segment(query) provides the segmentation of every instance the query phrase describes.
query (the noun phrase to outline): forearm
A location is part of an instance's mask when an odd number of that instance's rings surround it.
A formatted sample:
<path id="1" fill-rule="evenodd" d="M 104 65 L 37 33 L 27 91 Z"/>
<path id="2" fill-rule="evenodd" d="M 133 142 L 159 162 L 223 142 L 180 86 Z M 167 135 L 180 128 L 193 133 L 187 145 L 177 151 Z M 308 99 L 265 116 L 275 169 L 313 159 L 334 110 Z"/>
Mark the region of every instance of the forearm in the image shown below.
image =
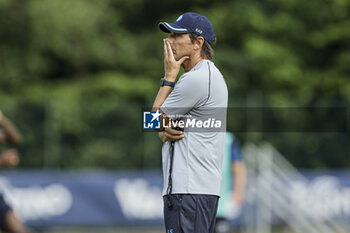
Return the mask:
<path id="1" fill-rule="evenodd" d="M 161 122 L 163 122 L 164 117 L 167 123 L 168 121 L 168 119 L 160 110 L 160 108 L 166 99 L 169 95 L 172 89 L 170 86 L 161 86 L 159 90 L 154 102 L 152 109 L 152 111 L 160 111 L 161 114 Z M 164 138 L 163 140 L 164 135 L 163 133 L 159 133 L 160 140 L 161 139 L 164 143 Z M 164 130 L 162 126 L 158 131 L 162 131 Z"/>
<path id="2" fill-rule="evenodd" d="M 0 126 L 2 126 L 3 130 L 3 132 L 6 136 L 6 141 L 15 144 L 20 144 L 22 140 L 21 134 L 19 132 L 13 124 L 2 114 L 1 113 L 0 120 Z"/>
<path id="3" fill-rule="evenodd" d="M 186 56 L 183 57 L 178 60 L 175 60 L 169 41 L 166 39 L 164 39 L 164 66 L 165 76 L 164 78 L 166 81 L 175 83 L 178 74 L 182 63 L 190 57 Z M 161 86 L 155 99 L 152 109 L 154 111 L 158 111 L 168 97 L 172 90 L 172 86 L 163 85 L 165 86 Z M 159 134 L 160 139 L 164 142 L 167 141 L 172 141 L 182 139 L 184 136 L 182 131 L 178 131 L 171 128 L 170 126 L 166 128 L 161 128 Z M 161 111 L 161 122 L 163 122 L 163 117 L 166 123 L 169 121 L 169 120 Z"/>
<path id="4" fill-rule="evenodd" d="M 183 138 L 184 136 L 182 131 L 175 130 L 170 127 L 166 127 L 166 128 L 161 127 L 159 134 L 159 138 L 160 138 L 162 142 L 178 140 Z M 160 108 L 166 99 L 169 95 L 172 89 L 170 86 L 164 86 L 160 88 L 156 98 L 153 105 L 153 111 L 155 111 L 160 110 Z M 169 118 L 165 117 L 167 116 L 161 112 L 161 122 L 166 122 L 164 123 L 168 125 L 169 121 Z"/>
<path id="5" fill-rule="evenodd" d="M 238 162 L 233 165 L 234 178 L 233 191 L 238 194 L 243 195 L 244 193 L 246 182 L 246 168 L 243 162 Z"/>
<path id="6" fill-rule="evenodd" d="M 188 56 L 185 56 L 179 59 L 180 60 L 175 60 L 171 47 L 170 42 L 166 39 L 163 40 L 164 44 L 164 67 L 165 75 L 164 79 L 169 82 L 175 82 L 180 69 L 181 65 L 185 60 L 189 58 Z M 168 86 L 161 86 L 159 90 L 153 105 L 153 111 L 159 110 L 159 109 L 162 105 L 171 92 L 172 91 L 172 87 Z"/>
<path id="7" fill-rule="evenodd" d="M 162 86 L 164 87 L 160 87 L 160 88 L 154 102 L 152 109 L 154 111 L 159 110 L 162 105 L 171 92 L 172 91 L 172 87 L 168 86 Z"/>

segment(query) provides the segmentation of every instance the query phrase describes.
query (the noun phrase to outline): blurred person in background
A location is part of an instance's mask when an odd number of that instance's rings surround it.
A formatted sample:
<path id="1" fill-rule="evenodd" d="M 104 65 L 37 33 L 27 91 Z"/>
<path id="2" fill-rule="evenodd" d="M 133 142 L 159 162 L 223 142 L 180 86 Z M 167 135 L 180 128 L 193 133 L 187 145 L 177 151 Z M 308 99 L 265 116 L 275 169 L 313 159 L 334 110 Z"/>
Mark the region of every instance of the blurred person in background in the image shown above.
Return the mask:
<path id="1" fill-rule="evenodd" d="M 226 137 L 225 153 L 224 156 L 222 172 L 223 179 L 222 180 L 222 188 L 221 197 L 219 201 L 216 223 L 215 229 L 215 233 L 230 233 L 230 222 L 229 220 L 239 216 L 244 200 L 244 193 L 246 181 L 246 169 L 245 165 L 243 161 L 240 147 L 239 143 L 237 139 L 233 133 L 227 132 Z"/>
<path id="2" fill-rule="evenodd" d="M 28 231 L 18 218 L 17 218 L 12 209 L 5 201 L 3 196 L 0 192 L 0 227 L 1 231 L 9 232 L 14 233 L 27 233 Z M 21 143 L 22 139 L 20 134 L 16 127 L 12 124 L 10 120 L 7 119 L 0 109 L 0 143 L 7 145 L 9 144 L 13 145 L 17 145 Z M 19 158 L 17 150 L 13 149 L 7 149 L 1 152 L 0 153 L 0 168 L 5 167 L 12 167 L 17 166 L 19 162 Z"/>

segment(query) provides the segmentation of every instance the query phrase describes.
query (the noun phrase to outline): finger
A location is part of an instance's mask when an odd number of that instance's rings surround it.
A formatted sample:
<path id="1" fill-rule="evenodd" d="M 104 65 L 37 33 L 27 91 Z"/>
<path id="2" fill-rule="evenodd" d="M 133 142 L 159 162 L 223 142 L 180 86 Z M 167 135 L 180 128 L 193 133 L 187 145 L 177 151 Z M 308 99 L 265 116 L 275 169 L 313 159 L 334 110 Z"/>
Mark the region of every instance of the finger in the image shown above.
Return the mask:
<path id="1" fill-rule="evenodd" d="M 178 63 L 182 64 L 185 60 L 189 59 L 189 56 L 185 56 L 181 58 L 180 58 L 178 62 Z"/>
<path id="2" fill-rule="evenodd" d="M 167 45 L 167 51 L 169 58 L 174 59 L 175 60 L 171 46 L 169 41 L 166 41 Z"/>
<path id="3" fill-rule="evenodd" d="M 178 136 L 184 136 L 183 132 L 178 130 L 173 130 L 175 129 L 172 130 L 167 132 L 167 135 Z"/>
<path id="4" fill-rule="evenodd" d="M 185 138 L 184 137 L 184 135 L 177 135 L 167 134 L 167 138 L 166 136 L 167 140 L 171 140 L 169 141 L 173 140 L 177 140 Z"/>
<path id="5" fill-rule="evenodd" d="M 167 134 L 176 135 L 183 135 L 183 132 L 179 130 L 177 130 L 170 128 L 165 128 L 165 132 L 169 133 Z"/>
<path id="6" fill-rule="evenodd" d="M 184 129 L 184 125 L 183 124 L 179 124 L 175 126 L 173 124 L 171 128 L 177 131 L 182 131 L 182 133 Z"/>
<path id="7" fill-rule="evenodd" d="M 163 44 L 164 54 L 164 58 L 167 58 L 168 56 L 167 48 L 166 39 L 163 39 Z"/>
<path id="8" fill-rule="evenodd" d="M 171 141 L 175 140 L 179 140 L 185 137 L 182 135 L 170 135 L 168 134 L 167 138 Z"/>
<path id="9" fill-rule="evenodd" d="M 174 129 L 178 131 L 180 130 L 181 132 L 184 128 L 184 125 L 178 124 L 180 125 L 175 126 L 177 127 L 173 126 L 172 125 L 172 129 Z"/>

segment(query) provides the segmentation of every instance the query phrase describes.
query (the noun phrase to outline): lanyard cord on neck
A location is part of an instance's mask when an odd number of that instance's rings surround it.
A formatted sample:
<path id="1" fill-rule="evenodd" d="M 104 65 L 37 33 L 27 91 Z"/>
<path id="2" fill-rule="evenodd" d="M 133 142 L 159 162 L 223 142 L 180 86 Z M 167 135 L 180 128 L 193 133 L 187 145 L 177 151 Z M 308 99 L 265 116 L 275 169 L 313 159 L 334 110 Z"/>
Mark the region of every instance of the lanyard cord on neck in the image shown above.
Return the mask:
<path id="1" fill-rule="evenodd" d="M 172 190 L 172 172 L 173 168 L 174 150 L 174 146 L 175 142 L 173 141 L 171 141 L 170 144 L 170 149 L 169 147 L 170 153 L 170 165 L 169 170 L 168 183 L 167 192 L 168 204 L 168 208 L 171 208 L 173 206 L 171 198 Z"/>

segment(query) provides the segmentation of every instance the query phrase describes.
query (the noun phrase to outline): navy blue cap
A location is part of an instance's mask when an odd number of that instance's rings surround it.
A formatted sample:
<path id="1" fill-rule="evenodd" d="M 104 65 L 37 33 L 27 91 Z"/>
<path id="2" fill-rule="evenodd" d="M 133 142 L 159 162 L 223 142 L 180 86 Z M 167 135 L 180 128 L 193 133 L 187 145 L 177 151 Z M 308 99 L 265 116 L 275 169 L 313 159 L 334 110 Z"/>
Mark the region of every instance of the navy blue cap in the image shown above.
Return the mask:
<path id="1" fill-rule="evenodd" d="M 175 23 L 159 22 L 159 26 L 161 30 L 167 33 L 175 32 L 176 33 L 193 33 L 197 35 L 202 36 L 207 42 L 211 44 L 214 41 L 215 37 L 214 30 L 212 25 L 208 19 L 203 15 L 196 13 L 189 12 L 183 14 L 179 16 Z"/>

